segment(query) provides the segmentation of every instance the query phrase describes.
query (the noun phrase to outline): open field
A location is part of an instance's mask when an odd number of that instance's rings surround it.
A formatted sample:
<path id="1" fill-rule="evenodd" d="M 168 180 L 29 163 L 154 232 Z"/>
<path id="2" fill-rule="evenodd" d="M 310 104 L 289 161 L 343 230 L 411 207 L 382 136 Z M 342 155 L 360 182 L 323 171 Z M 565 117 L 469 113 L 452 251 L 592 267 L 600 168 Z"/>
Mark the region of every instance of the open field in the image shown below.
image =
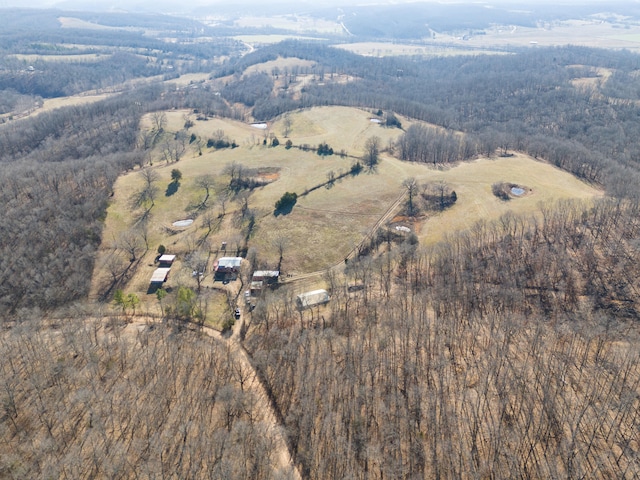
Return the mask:
<path id="1" fill-rule="evenodd" d="M 613 70 L 604 68 L 597 68 L 596 71 L 596 76 L 592 77 L 576 78 L 570 81 L 577 89 L 585 90 L 598 91 L 607 81 L 611 76 L 613 74 Z"/>
<path id="2" fill-rule="evenodd" d="M 550 23 L 534 28 L 504 25 L 485 30 L 485 34 L 472 36 L 467 39 L 447 34 L 437 34 L 434 42 L 458 46 L 464 46 L 489 49 L 497 47 L 516 46 L 542 46 L 575 45 L 599 48 L 624 48 L 633 51 L 640 51 L 640 26 L 634 25 L 627 25 L 623 26 L 595 20 L 591 21 L 574 20 L 570 21 Z"/>
<path id="3" fill-rule="evenodd" d="M 108 55 L 96 53 L 89 54 L 56 54 L 46 55 L 24 54 L 19 54 L 11 55 L 15 58 L 29 63 L 33 63 L 39 61 L 50 61 L 73 62 L 92 62 L 102 60 Z"/>
<path id="4" fill-rule="evenodd" d="M 278 43 L 287 40 L 295 39 L 302 40 L 325 40 L 322 38 L 296 35 L 276 34 L 269 35 L 268 33 L 263 35 L 240 35 L 232 37 L 234 39 L 250 45 L 268 45 Z"/>
<path id="5" fill-rule="evenodd" d="M 235 25 L 242 28 L 260 28 L 269 27 L 288 30 L 299 33 L 308 32 L 319 34 L 325 33 L 336 34 L 344 33 L 342 26 L 337 22 L 305 16 L 301 16 L 293 14 L 280 16 L 264 17 L 247 16 L 236 20 Z"/>
<path id="6" fill-rule="evenodd" d="M 162 76 L 152 77 L 152 78 L 132 80 L 124 84 L 104 89 L 104 91 L 89 91 L 79 94 L 70 96 L 44 99 L 41 106 L 28 112 L 15 112 L 11 114 L 17 119 L 63 107 L 76 106 L 100 101 L 132 86 L 137 84 L 157 82 L 162 81 Z M 193 83 L 200 83 L 208 80 L 208 74 L 198 73 L 186 74 L 174 79 L 166 80 L 163 83 L 170 83 L 182 87 L 187 86 Z M 7 114 L 3 116 L 7 118 L 11 115 Z M 181 128 L 181 126 L 176 126 L 175 130 Z"/>
<path id="7" fill-rule="evenodd" d="M 270 74 L 277 68 L 283 73 L 286 69 L 290 70 L 294 67 L 306 67 L 310 68 L 314 66 L 315 62 L 294 57 L 282 58 L 284 57 L 279 57 L 278 59 L 261 63 L 251 66 L 245 70 L 244 74 L 249 74 L 259 72 L 264 72 Z"/>
<path id="8" fill-rule="evenodd" d="M 179 86 L 185 86 L 194 83 L 204 82 L 208 80 L 210 74 L 204 73 L 194 73 L 190 74 L 184 74 L 177 78 L 167 81 L 167 83 L 171 83 L 175 84 Z"/>
<path id="9" fill-rule="evenodd" d="M 472 162 L 462 163 L 450 169 L 440 171 L 432 170 L 425 175 L 414 175 L 419 181 L 443 181 L 456 191 L 458 199 L 454 206 L 443 212 L 417 224 L 417 233 L 422 244 L 434 244 L 444 239 L 446 235 L 471 228 L 478 221 L 493 221 L 510 211 L 521 214 L 534 214 L 539 212 L 540 203 L 547 204 L 563 199 L 588 199 L 602 195 L 601 191 L 584 183 L 570 174 L 551 165 L 534 159 L 526 155 L 518 154 L 512 157 L 490 159 L 484 158 Z M 527 195 L 507 201 L 500 200 L 492 194 L 491 184 L 504 181 L 520 185 L 532 189 Z"/>
<path id="10" fill-rule="evenodd" d="M 391 56 L 416 56 L 437 57 L 461 55 L 502 54 L 505 52 L 496 51 L 489 49 L 468 48 L 464 46 L 457 47 L 429 44 L 410 44 L 379 42 L 362 42 L 358 43 L 338 44 L 334 46 L 362 56 L 382 57 Z"/>
<path id="11" fill-rule="evenodd" d="M 57 18 L 60 23 L 62 28 L 92 29 L 97 30 L 110 30 L 114 31 L 121 30 L 128 30 L 133 31 L 141 29 L 135 29 L 131 27 L 118 27 L 103 25 L 73 17 L 64 17 L 62 16 Z"/>
<path id="12" fill-rule="evenodd" d="M 37 113 L 61 107 L 76 106 L 99 101 L 107 98 L 113 94 L 104 93 L 103 94 L 85 95 L 77 95 L 65 97 L 53 98 L 44 100 L 42 108 L 37 111 Z"/>
<path id="13" fill-rule="evenodd" d="M 147 294 L 148 282 L 153 269 L 157 246 L 161 244 L 178 257 L 167 285 L 175 287 L 181 285 L 196 286 L 189 266 L 182 261 L 188 252 L 204 247 L 210 254 L 210 266 L 216 256 L 233 255 L 245 243 L 256 251 L 261 268 L 275 268 L 278 262 L 278 244 L 284 243 L 281 269 L 285 274 L 298 275 L 322 270 L 342 262 L 371 230 L 404 191 L 402 181 L 413 176 L 420 183 L 444 181 L 457 193 L 458 202 L 444 213 L 416 219 L 409 224 L 424 245 L 431 245 L 458 231 L 469 229 L 479 220 L 491 221 L 510 211 L 527 214 L 537 212 L 540 204 L 567 198 L 588 199 L 602 194 L 597 189 L 550 165 L 519 154 L 510 157 L 478 160 L 438 169 L 423 164 L 407 163 L 384 154 L 375 171 L 364 170 L 358 175 L 349 175 L 333 184 L 307 191 L 326 182 L 330 171 L 337 176 L 348 171 L 356 158 L 336 155 L 321 157 L 314 152 L 296 148 L 286 149 L 281 135 L 282 119 L 275 119 L 265 131 L 233 120 L 217 118 L 198 122 L 190 130 L 206 142 L 218 129 L 237 142 L 239 148 L 216 151 L 205 147 L 200 157 L 192 146 L 179 162 L 165 163 L 155 151 L 153 169 L 157 175 L 155 204 L 150 208 L 146 232 L 149 248 L 125 288 L 138 294 L 153 310 L 158 308 L 155 296 Z M 383 147 L 403 134 L 401 130 L 384 128 L 370 121 L 371 114 L 367 111 L 343 107 L 324 107 L 290 113 L 292 126 L 290 138 L 295 146 L 306 144 L 313 147 L 325 141 L 337 152 L 343 149 L 354 157 L 362 156 L 365 139 L 377 135 Z M 106 222 L 97 278 L 92 292 L 97 298 L 108 277 L 106 267 L 125 230 L 137 231 L 135 225 L 144 213 L 145 207 L 132 207 L 132 199 L 143 187 L 144 181 L 138 170 L 118 179 Z M 252 191 L 247 201 L 249 214 L 242 216 L 242 197 L 225 201 L 224 212 L 219 200 L 229 183 L 228 164 L 240 164 L 272 182 Z M 490 185 L 501 180 L 530 188 L 528 195 L 505 202 L 492 195 Z M 274 216 L 274 203 L 286 192 L 295 192 L 299 195 L 297 204 L 289 214 Z M 178 131 L 190 114 L 186 111 L 167 111 L 167 132 Z M 204 175 L 210 175 L 215 179 L 207 205 L 198 207 L 206 193 L 196 182 Z M 274 133 L 282 139 L 279 147 L 262 146 L 263 135 Z M 226 307 L 219 297 L 209 301 L 210 311 L 227 315 Z M 183 175 L 180 183 L 173 193 L 170 188 L 172 170 L 178 168 Z M 174 221 L 194 218 L 191 227 L 172 228 Z M 238 294 L 239 282 L 232 282 L 227 290 L 232 297 Z M 249 234 L 246 229 L 252 213 L 256 222 Z M 208 215 L 214 219 L 209 229 L 203 221 Z M 227 242 L 227 252 L 220 251 L 221 242 Z M 211 275 L 203 281 L 207 287 L 211 285 Z M 411 123 L 403 118 L 403 125 Z"/>

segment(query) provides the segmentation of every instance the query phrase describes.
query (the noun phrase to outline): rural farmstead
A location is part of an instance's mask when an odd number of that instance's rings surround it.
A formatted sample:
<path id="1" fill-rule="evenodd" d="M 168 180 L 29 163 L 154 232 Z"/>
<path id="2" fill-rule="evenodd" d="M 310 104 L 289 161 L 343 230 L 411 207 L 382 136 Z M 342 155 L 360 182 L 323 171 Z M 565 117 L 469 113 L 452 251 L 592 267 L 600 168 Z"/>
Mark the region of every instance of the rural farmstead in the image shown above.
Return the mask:
<path id="1" fill-rule="evenodd" d="M 241 265 L 242 259 L 241 257 L 222 257 L 214 262 L 214 270 L 216 274 L 231 273 L 238 273 Z"/>

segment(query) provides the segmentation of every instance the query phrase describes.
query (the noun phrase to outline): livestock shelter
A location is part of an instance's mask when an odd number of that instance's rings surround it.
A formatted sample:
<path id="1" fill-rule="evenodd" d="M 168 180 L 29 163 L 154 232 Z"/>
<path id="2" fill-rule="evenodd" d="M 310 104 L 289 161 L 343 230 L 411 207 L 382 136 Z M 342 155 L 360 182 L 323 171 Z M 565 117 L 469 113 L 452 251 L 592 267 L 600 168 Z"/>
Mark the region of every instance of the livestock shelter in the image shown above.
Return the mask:
<path id="1" fill-rule="evenodd" d="M 278 280 L 280 273 L 279 271 L 258 270 L 253 272 L 252 278 L 252 282 L 262 282 L 265 284 L 270 285 L 278 282 Z"/>
<path id="2" fill-rule="evenodd" d="M 159 260 L 159 266 L 162 268 L 170 268 L 175 260 L 176 259 L 176 255 L 166 254 L 164 254 L 159 257 L 158 262 Z"/>
<path id="3" fill-rule="evenodd" d="M 170 273 L 170 268 L 164 267 L 160 267 L 162 268 L 157 268 L 153 273 L 150 282 L 152 284 L 162 284 L 168 279 L 169 271 Z"/>
<path id="4" fill-rule="evenodd" d="M 327 291 L 323 289 L 319 289 L 301 294 L 297 296 L 296 301 L 298 309 L 304 309 L 319 305 L 325 304 L 329 302 L 330 297 Z"/>
<path id="5" fill-rule="evenodd" d="M 252 280 L 250 286 L 250 290 L 252 295 L 256 296 L 260 294 L 263 288 L 271 286 L 277 284 L 279 279 L 280 271 L 275 271 L 259 270 L 254 272 L 252 276 Z"/>

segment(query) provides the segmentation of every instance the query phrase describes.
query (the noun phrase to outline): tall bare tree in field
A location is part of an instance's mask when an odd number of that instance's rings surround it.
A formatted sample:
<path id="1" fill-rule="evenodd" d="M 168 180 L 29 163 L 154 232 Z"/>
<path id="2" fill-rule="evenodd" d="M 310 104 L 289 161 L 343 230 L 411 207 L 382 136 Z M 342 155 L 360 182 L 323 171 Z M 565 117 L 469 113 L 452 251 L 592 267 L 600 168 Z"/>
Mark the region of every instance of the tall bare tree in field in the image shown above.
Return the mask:
<path id="1" fill-rule="evenodd" d="M 373 169 L 377 164 L 379 160 L 380 149 L 381 143 L 380 138 L 376 136 L 372 136 L 367 139 L 364 146 L 365 150 L 364 160 L 365 164 L 369 169 Z"/>

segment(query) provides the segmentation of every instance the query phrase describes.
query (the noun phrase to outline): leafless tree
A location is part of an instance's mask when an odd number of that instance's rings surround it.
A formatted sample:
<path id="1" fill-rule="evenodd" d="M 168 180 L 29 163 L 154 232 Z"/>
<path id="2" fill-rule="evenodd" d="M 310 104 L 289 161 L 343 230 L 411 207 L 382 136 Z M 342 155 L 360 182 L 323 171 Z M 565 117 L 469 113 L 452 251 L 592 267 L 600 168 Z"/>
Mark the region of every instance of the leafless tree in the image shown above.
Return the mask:
<path id="1" fill-rule="evenodd" d="M 155 183 L 160 178 L 156 170 L 152 168 L 144 168 L 139 173 L 140 177 L 145 181 L 142 189 L 135 197 L 135 205 L 140 206 L 150 202 L 149 209 L 155 205 L 155 200 L 158 193 L 158 189 Z"/>
<path id="2" fill-rule="evenodd" d="M 290 115 L 286 114 L 288 115 L 285 115 L 282 122 L 283 130 L 283 135 L 286 139 L 290 135 L 292 127 L 292 121 Z"/>
<path id="3" fill-rule="evenodd" d="M 364 146 L 365 150 L 364 161 L 368 168 L 371 169 L 375 168 L 379 160 L 380 148 L 381 143 L 380 138 L 376 136 L 372 136 L 367 139 Z"/>
<path id="4" fill-rule="evenodd" d="M 402 185 L 406 189 L 408 197 L 407 208 L 407 212 L 409 216 L 415 216 L 416 212 L 414 201 L 414 198 L 417 192 L 418 187 L 418 183 L 414 177 L 409 177 L 403 181 Z"/>
<path id="5" fill-rule="evenodd" d="M 196 185 L 200 188 L 205 189 L 205 197 L 201 203 L 199 208 L 206 208 L 208 200 L 210 196 L 210 190 L 214 187 L 215 183 L 215 179 L 212 175 L 206 174 L 200 176 L 196 178 Z"/>
<path id="6" fill-rule="evenodd" d="M 332 170 L 327 173 L 327 182 L 329 186 L 332 186 L 334 184 L 336 176 L 334 171 Z"/>
<path id="7" fill-rule="evenodd" d="M 173 139 L 165 141 L 162 146 L 162 154 L 164 159 L 167 163 L 179 161 L 186 152 L 188 141 L 188 134 L 182 130 L 175 134 Z"/>
<path id="8" fill-rule="evenodd" d="M 231 197 L 230 192 L 226 189 L 222 190 L 217 196 L 216 200 L 219 205 L 220 205 L 221 211 L 221 215 L 223 218 L 226 214 L 226 206 Z"/>
<path id="9" fill-rule="evenodd" d="M 162 132 L 167 124 L 167 118 L 165 112 L 154 112 L 151 114 L 152 128 L 157 132 Z"/>
<path id="10" fill-rule="evenodd" d="M 119 236 L 116 244 L 117 248 L 125 252 L 129 255 L 129 260 L 132 264 L 137 260 L 139 255 L 144 252 L 145 249 L 143 240 L 139 233 L 132 230 L 129 230 L 124 232 Z"/>
<path id="11" fill-rule="evenodd" d="M 275 247 L 278 254 L 278 261 L 277 270 L 281 271 L 284 255 L 288 247 L 290 246 L 291 242 L 290 238 L 283 234 L 279 234 L 273 239 L 272 244 Z"/>

